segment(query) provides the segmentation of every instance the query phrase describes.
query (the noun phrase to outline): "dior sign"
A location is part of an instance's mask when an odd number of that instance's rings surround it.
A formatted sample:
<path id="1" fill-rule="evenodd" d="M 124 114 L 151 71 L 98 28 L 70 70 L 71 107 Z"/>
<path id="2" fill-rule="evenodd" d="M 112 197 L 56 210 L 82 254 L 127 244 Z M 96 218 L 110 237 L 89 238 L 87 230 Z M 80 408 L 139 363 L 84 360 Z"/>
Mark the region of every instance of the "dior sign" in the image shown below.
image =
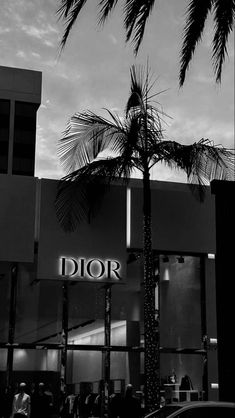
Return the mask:
<path id="1" fill-rule="evenodd" d="M 114 260 L 104 260 L 96 258 L 88 258 L 90 259 L 83 258 L 61 257 L 59 264 L 59 275 L 68 278 L 80 280 L 84 280 L 88 279 L 92 281 L 117 281 L 121 280 L 120 274 L 121 266 L 121 262 Z"/>

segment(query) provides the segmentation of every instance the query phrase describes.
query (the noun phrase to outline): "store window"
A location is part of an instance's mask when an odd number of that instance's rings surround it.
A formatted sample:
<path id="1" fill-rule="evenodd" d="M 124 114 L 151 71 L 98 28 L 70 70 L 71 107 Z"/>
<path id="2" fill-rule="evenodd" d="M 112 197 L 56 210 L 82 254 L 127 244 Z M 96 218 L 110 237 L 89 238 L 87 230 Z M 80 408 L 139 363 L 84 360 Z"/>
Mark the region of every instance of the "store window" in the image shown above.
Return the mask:
<path id="1" fill-rule="evenodd" d="M 86 345 L 104 345 L 104 289 L 102 285 L 92 283 L 70 282 L 68 288 L 68 328 L 69 332 L 68 337 L 69 344 Z"/>
<path id="2" fill-rule="evenodd" d="M 28 265 L 26 266 L 21 265 L 18 272 L 17 298 L 16 311 L 15 342 L 20 343 L 34 343 L 43 346 L 43 343 L 61 343 L 62 323 L 62 283 L 57 281 L 51 281 L 47 280 L 39 281 L 34 280 L 35 276 L 33 273 L 33 266 Z"/>
<path id="3" fill-rule="evenodd" d="M 13 381 L 13 388 L 16 392 L 21 381 L 26 383 L 26 392 L 31 395 L 31 404 L 34 400 L 33 395 L 37 392 L 39 383 L 44 383 L 44 388 L 47 394 L 51 397 L 50 403 L 53 411 L 58 412 L 60 401 L 60 356 L 61 354 L 59 350 L 37 349 L 14 349 L 12 383 Z"/>
<path id="4" fill-rule="evenodd" d="M 9 316 L 10 296 L 10 282 L 11 282 L 8 271 L 7 263 L 0 263 L 0 342 L 5 343 L 8 341 L 9 325 Z"/>
<path id="5" fill-rule="evenodd" d="M 1 98 L 0 103 L 0 173 L 7 173 L 8 167 L 8 158 L 9 138 L 9 133 L 10 111 L 10 101 L 8 100 L 2 100 Z"/>
<path id="6" fill-rule="evenodd" d="M 7 349 L 2 349 L 1 347 L 0 352 L 0 373 L 3 374 L 1 373 L 5 372 L 7 363 Z"/>
<path id="7" fill-rule="evenodd" d="M 82 351 L 83 350 L 75 351 L 69 350 L 68 353 L 67 377 L 68 383 L 71 383 L 75 385 L 77 389 L 78 389 L 82 382 L 88 382 L 92 383 L 99 381 L 102 377 L 102 352 L 90 350 L 86 350 Z"/>
<path id="8" fill-rule="evenodd" d="M 167 256 L 160 256 L 160 343 L 162 347 L 187 348 L 201 348 L 202 335 L 201 334 L 202 325 L 201 308 L 201 280 L 200 257 L 186 256 L 169 255 Z"/>
<path id="9" fill-rule="evenodd" d="M 203 356 L 199 354 L 187 354 L 165 353 L 161 352 L 160 356 L 161 378 L 161 391 L 167 403 L 182 401 L 196 401 L 205 399 L 205 394 L 203 388 L 203 378 L 205 371 L 204 367 L 205 365 Z"/>

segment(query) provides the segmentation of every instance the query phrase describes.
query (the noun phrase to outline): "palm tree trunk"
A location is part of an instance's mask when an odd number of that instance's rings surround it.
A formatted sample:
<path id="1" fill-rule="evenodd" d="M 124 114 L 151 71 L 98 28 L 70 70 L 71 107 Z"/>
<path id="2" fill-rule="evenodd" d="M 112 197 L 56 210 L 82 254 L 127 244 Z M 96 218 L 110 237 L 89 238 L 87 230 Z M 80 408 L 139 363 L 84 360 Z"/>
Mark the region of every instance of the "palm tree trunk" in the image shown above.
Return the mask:
<path id="1" fill-rule="evenodd" d="M 144 329 L 145 351 L 145 358 L 144 362 L 145 370 L 145 400 L 146 412 L 150 412 L 160 405 L 160 367 L 159 344 L 158 324 L 155 318 L 155 291 L 154 270 L 152 246 L 151 213 L 151 196 L 149 172 L 146 168 L 143 178 L 143 246 L 144 268 Z"/>
<path id="2" fill-rule="evenodd" d="M 109 413 L 109 399 L 111 394 L 110 391 L 110 356 L 111 334 L 111 287 L 112 286 L 109 285 L 105 286 L 105 339 L 104 343 L 105 347 L 104 356 L 104 399 L 101 401 L 104 401 L 104 408 L 102 408 L 102 413 L 103 413 L 102 417 Z"/>
<path id="3" fill-rule="evenodd" d="M 62 299 L 63 303 L 62 310 L 62 326 L 61 343 L 63 347 L 62 346 L 61 355 L 61 365 L 60 374 L 61 390 L 64 391 L 64 388 L 66 384 L 67 361 L 67 355 L 68 333 L 68 282 L 64 281 L 63 283 L 62 290 Z"/>

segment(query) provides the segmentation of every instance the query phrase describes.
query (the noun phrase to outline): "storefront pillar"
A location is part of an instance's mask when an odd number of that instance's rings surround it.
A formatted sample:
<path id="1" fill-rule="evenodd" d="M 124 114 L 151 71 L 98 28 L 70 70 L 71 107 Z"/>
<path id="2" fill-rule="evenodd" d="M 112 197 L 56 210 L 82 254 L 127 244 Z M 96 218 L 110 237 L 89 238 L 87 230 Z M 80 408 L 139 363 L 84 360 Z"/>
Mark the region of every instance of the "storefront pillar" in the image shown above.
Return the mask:
<path id="1" fill-rule="evenodd" d="M 12 386 L 13 380 L 13 363 L 14 349 L 12 345 L 14 343 L 15 331 L 16 314 L 17 292 L 17 278 L 18 268 L 17 264 L 13 264 L 11 268 L 11 284 L 10 303 L 9 318 L 9 322 L 8 343 L 9 345 L 7 353 L 7 367 L 6 382 L 6 386 L 8 387 Z"/>
<path id="2" fill-rule="evenodd" d="M 207 351 L 207 374 L 208 400 L 212 400 L 216 401 L 219 400 L 219 387 L 218 366 L 217 343 L 217 323 L 216 300 L 216 294 L 215 271 L 215 259 L 208 259 L 206 256 L 205 261 L 205 282 L 206 304 L 206 329 L 205 344 Z"/>

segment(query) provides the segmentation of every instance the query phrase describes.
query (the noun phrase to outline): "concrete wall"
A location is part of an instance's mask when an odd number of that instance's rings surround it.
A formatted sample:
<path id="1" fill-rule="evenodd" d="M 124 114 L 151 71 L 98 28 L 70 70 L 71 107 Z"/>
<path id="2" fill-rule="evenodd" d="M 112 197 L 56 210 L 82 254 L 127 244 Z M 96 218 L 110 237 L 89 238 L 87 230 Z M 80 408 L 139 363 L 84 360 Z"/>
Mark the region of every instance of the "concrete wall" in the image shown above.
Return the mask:
<path id="1" fill-rule="evenodd" d="M 32 262 L 34 258 L 35 221 L 36 189 L 36 179 L 31 177 L 0 175 L 0 234 L 1 238 L 0 253 L 0 261 L 21 262 Z"/>
<path id="2" fill-rule="evenodd" d="M 51 180 L 41 180 L 41 187 L 40 227 L 39 243 L 38 264 L 38 277 L 47 279 L 52 278 L 63 278 L 59 276 L 59 260 L 61 256 L 77 258 L 82 257 L 89 259 L 94 258 L 104 260 L 110 259 L 120 261 L 122 266 L 120 273 L 121 277 L 125 278 L 126 274 L 125 270 L 126 260 L 126 222 L 125 218 L 126 212 L 126 197 L 125 188 L 118 186 L 113 186 L 110 191 L 104 198 L 97 214 L 89 223 L 81 223 L 76 231 L 72 233 L 65 232 L 60 225 L 56 216 L 54 203 L 56 195 L 58 182 Z"/>
<path id="3" fill-rule="evenodd" d="M 41 93 L 42 77 L 42 73 L 38 71 L 29 70 L 9 67 L 0 66 L 0 98 L 5 99 L 24 101 L 34 103 L 41 104 Z"/>
<path id="4" fill-rule="evenodd" d="M 164 251 L 194 253 L 215 253 L 215 211 L 214 198 L 211 194 L 208 186 L 204 202 L 198 201 L 190 190 L 188 185 L 184 184 L 161 182 L 152 182 L 152 226 L 153 234 L 152 238 L 153 244 L 153 248 L 160 251 Z M 131 248 L 142 248 L 143 243 L 142 232 L 142 207 L 143 209 L 141 182 L 137 181 L 132 181 L 131 186 Z"/>

